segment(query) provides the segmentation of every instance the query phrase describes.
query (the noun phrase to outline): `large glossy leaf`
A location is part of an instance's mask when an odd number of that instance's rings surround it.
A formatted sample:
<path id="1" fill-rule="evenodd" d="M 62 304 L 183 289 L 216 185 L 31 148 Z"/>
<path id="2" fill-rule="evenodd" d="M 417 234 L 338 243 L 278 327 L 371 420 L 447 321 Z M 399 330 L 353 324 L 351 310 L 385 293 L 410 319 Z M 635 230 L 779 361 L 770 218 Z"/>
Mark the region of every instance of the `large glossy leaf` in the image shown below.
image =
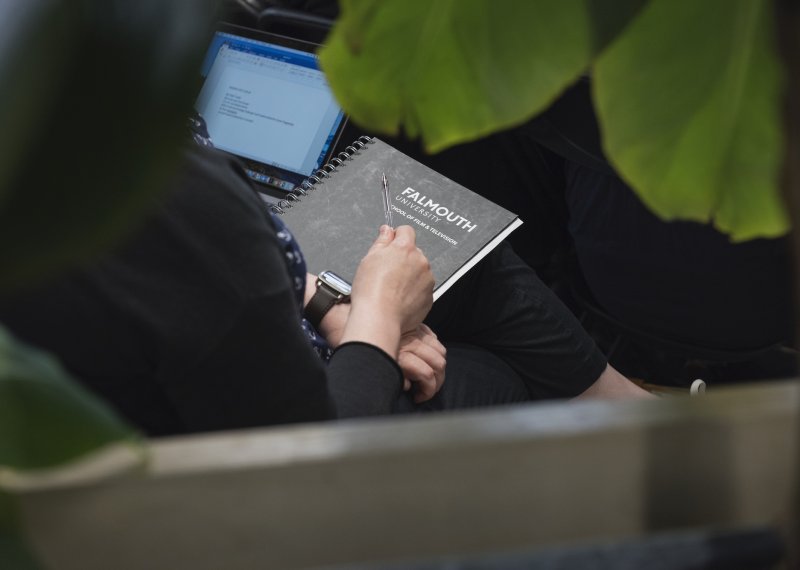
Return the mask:
<path id="1" fill-rule="evenodd" d="M 653 0 L 615 43 L 600 56 L 594 71 L 594 98 L 604 134 L 604 148 L 614 165 L 647 205 L 663 217 L 710 221 L 736 239 L 780 235 L 788 230 L 788 220 L 778 192 L 778 174 L 782 144 L 779 126 L 780 70 L 773 50 L 772 3 L 766 0 Z"/>
<path id="2" fill-rule="evenodd" d="M 626 0 L 613 5 L 589 0 L 437 0 L 352 0 L 341 2 L 342 14 L 319 57 L 338 101 L 354 120 L 372 130 L 394 134 L 402 127 L 412 137 L 420 136 L 430 152 L 522 122 L 543 109 L 586 68 L 595 52 L 618 31 L 638 9 L 642 1 Z"/>
<path id="3" fill-rule="evenodd" d="M 121 442 L 138 446 L 138 435 L 104 404 L 73 381 L 69 377 L 55 360 L 44 353 L 16 341 L 0 326 L 0 474 L 4 471 L 20 471 L 53 467 L 63 464 L 109 444 Z"/>
<path id="4" fill-rule="evenodd" d="M 97 254 L 124 235 L 140 217 L 154 195 L 162 190 L 176 160 L 185 118 L 190 106 L 213 12 L 213 0 L 7 0 L 0 5 L 0 191 L 0 290 L 18 286 L 52 271 Z"/>
<path id="5" fill-rule="evenodd" d="M 144 458 L 143 449 L 137 433 L 114 414 L 108 407 L 71 380 L 56 361 L 44 353 L 16 341 L 0 326 L 0 481 L 11 475 L 24 475 L 26 471 L 47 469 L 63 465 L 110 444 L 130 445 L 135 453 Z M 14 497 L 0 490 L 0 566 L 24 570 L 39 568 L 21 531 Z"/>

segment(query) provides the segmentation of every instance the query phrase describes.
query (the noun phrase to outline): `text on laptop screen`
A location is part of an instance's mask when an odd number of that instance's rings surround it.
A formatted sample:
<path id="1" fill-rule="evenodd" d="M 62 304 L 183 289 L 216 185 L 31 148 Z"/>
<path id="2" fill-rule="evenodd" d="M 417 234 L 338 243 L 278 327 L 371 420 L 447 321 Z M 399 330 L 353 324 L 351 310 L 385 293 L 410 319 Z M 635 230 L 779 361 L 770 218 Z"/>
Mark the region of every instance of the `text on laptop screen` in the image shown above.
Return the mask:
<path id="1" fill-rule="evenodd" d="M 288 176 L 265 177 L 267 181 L 284 190 L 292 190 L 296 184 L 319 168 L 334 140 L 344 115 L 334 99 L 315 54 L 224 32 L 217 32 L 201 69 L 205 80 L 195 105 L 196 110 L 205 119 L 212 142 L 216 147 L 241 157 L 285 171 Z M 248 171 L 254 178 L 259 179 L 259 172 Z"/>

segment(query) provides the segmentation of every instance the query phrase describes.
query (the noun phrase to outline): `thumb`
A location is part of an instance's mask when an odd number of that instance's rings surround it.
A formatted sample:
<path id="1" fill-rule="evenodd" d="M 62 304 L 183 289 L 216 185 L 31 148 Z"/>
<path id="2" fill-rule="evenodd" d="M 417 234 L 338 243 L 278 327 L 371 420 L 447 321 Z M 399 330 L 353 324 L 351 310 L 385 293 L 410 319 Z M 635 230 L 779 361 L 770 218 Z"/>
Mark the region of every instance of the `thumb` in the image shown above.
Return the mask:
<path id="1" fill-rule="evenodd" d="M 386 245 L 390 243 L 394 240 L 395 235 L 395 231 L 388 225 L 385 224 L 380 226 L 379 235 L 373 244 L 373 246 L 379 244 Z"/>

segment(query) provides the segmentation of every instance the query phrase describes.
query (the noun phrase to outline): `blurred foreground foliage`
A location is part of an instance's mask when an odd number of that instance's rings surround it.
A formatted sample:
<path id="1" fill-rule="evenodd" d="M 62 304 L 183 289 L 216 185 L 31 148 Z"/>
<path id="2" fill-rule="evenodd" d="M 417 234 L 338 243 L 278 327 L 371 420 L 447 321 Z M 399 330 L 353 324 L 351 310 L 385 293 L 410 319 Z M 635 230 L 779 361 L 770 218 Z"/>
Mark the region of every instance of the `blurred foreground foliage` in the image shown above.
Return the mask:
<path id="1" fill-rule="evenodd" d="M 782 73 L 776 54 L 772 1 L 768 0 L 532 0 L 473 0 L 427 2 L 399 0 L 342 0 L 342 13 L 320 56 L 336 97 L 354 120 L 375 131 L 419 137 L 431 153 L 521 123 L 546 109 L 564 89 L 586 73 L 591 73 L 595 107 L 602 130 L 604 149 L 613 166 L 653 211 L 664 218 L 710 222 L 734 240 L 779 236 L 789 230 L 789 220 L 778 189 L 783 148 L 780 121 Z"/>
<path id="2" fill-rule="evenodd" d="M 0 149 L 0 293 L 13 292 L 107 251 L 136 226 L 163 190 L 179 160 L 180 142 L 196 85 L 201 57 L 208 40 L 216 3 L 209 0 L 8 0 L 0 5 Z M 0 327 L 0 559 L 4 568 L 35 568 L 37 563 L 27 550 L 15 509 L 14 497 L 3 485 L 11 478 L 65 464 L 110 444 L 141 445 L 135 432 L 102 403 L 80 387 L 48 356 L 16 341 Z"/>

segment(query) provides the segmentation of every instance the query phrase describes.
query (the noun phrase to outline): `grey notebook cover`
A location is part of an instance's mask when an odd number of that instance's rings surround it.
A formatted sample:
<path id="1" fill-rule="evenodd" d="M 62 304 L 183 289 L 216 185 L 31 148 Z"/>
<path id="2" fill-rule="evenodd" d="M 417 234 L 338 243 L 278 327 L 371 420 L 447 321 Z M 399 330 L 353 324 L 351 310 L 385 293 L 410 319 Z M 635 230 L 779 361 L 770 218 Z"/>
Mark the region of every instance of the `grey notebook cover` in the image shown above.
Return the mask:
<path id="1" fill-rule="evenodd" d="M 394 225 L 411 225 L 416 231 L 417 244 L 429 259 L 436 282 L 435 298 L 439 297 L 448 287 L 522 223 L 517 216 L 405 155 L 382 141 L 374 138 L 341 164 L 297 202 L 291 202 L 282 215 L 304 254 L 309 272 L 315 274 L 328 269 L 352 282 L 359 263 L 377 236 L 378 229 L 385 219 L 382 196 L 382 174 L 387 176 Z"/>

